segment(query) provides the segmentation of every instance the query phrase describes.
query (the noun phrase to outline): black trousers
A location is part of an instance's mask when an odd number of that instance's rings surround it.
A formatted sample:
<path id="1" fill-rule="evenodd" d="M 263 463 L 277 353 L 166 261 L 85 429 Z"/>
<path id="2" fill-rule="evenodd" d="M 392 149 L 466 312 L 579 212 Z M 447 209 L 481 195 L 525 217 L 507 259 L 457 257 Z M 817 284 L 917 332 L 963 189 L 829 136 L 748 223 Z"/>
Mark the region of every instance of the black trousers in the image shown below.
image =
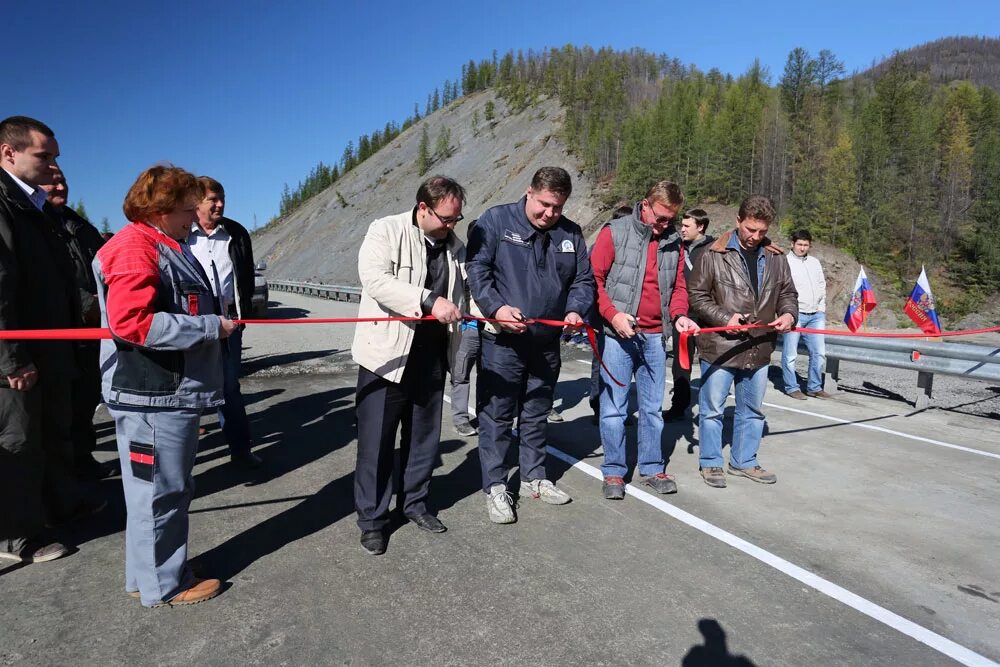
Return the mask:
<path id="1" fill-rule="evenodd" d="M 479 416 L 479 449 L 483 486 L 485 493 L 494 485 L 506 484 L 508 471 L 505 461 L 513 441 L 511 430 L 514 417 L 518 416 L 519 442 L 519 470 L 522 481 L 546 479 L 545 463 L 546 451 L 547 417 L 552 406 L 554 390 L 559 374 L 561 361 L 558 337 L 541 340 L 528 334 L 517 335 L 502 333 L 496 336 L 484 334 L 482 338 L 482 369 L 477 380 L 477 395 L 482 397 L 482 410 Z"/>
<path id="2" fill-rule="evenodd" d="M 75 476 L 70 426 L 72 408 L 71 383 L 64 379 L 49 379 L 40 371 L 39 383 L 27 393 L 0 387 L 0 551 L 18 551 L 26 540 L 39 536 L 44 530 L 46 520 L 56 522 L 76 509 L 83 497 L 82 489 Z"/>
<path id="3" fill-rule="evenodd" d="M 672 332 L 673 350 L 672 355 L 672 369 L 673 391 L 670 411 L 679 413 L 687 409 L 691 402 L 691 367 L 693 363 L 695 348 L 695 337 L 688 337 L 688 370 L 683 369 L 680 364 L 679 349 L 680 333 L 673 327 Z"/>
<path id="4" fill-rule="evenodd" d="M 358 428 L 358 445 L 354 487 L 358 526 L 362 531 L 382 529 L 388 522 L 390 502 L 394 485 L 397 497 L 396 504 L 408 516 L 427 512 L 428 489 L 439 448 L 444 385 L 444 360 L 438 357 L 412 352 L 400 383 L 392 383 L 363 367 L 359 368 L 356 401 Z M 394 456 L 397 430 L 401 430 L 398 468 Z"/>
<path id="5" fill-rule="evenodd" d="M 72 407 L 71 434 L 74 462 L 78 469 L 93 462 L 92 453 L 96 450 L 97 440 L 96 430 L 93 423 L 94 413 L 101 400 L 101 378 L 99 366 L 99 347 L 89 345 L 80 351 L 81 365 L 80 374 L 72 383 Z"/>

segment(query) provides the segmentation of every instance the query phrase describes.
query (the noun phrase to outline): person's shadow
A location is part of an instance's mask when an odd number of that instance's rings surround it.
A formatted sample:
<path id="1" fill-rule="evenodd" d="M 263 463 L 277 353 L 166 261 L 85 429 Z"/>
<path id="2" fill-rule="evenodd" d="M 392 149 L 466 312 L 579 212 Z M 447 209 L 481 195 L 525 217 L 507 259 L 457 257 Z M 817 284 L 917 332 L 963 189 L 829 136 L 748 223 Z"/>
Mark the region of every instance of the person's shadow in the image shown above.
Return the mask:
<path id="1" fill-rule="evenodd" d="M 699 620 L 698 627 L 704 639 L 704 644 L 692 646 L 681 662 L 682 667 L 756 667 L 754 663 L 744 655 L 731 655 L 726 644 L 726 633 L 716 620 L 704 618 Z"/>

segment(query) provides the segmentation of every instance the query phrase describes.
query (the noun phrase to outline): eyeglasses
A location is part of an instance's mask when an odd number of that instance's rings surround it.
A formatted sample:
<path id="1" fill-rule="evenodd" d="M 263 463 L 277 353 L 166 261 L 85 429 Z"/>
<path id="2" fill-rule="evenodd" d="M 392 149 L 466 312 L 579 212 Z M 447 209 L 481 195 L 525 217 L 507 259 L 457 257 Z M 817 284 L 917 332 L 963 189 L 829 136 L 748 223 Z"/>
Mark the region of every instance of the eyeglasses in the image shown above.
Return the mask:
<path id="1" fill-rule="evenodd" d="M 454 225 L 458 223 L 464 219 L 464 215 L 460 214 L 458 216 L 447 218 L 443 218 L 432 208 L 428 206 L 427 208 L 442 224 L 449 225 Z"/>
<path id="2" fill-rule="evenodd" d="M 650 212 L 654 214 L 654 219 L 657 224 L 664 225 L 668 224 L 672 225 L 676 224 L 677 220 L 676 214 L 672 216 L 656 216 L 652 204 L 646 204 L 649 208 Z"/>

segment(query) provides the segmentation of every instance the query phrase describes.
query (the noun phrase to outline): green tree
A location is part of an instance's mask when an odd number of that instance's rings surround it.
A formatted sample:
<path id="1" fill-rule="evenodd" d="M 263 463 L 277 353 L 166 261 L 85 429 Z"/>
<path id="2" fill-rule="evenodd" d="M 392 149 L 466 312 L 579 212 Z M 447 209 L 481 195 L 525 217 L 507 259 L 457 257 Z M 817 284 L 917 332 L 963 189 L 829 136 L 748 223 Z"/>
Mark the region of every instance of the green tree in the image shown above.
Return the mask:
<path id="1" fill-rule="evenodd" d="M 493 100 L 488 100 L 485 105 L 484 110 L 484 119 L 492 125 L 496 117 L 495 110 L 495 105 Z"/>
<path id="2" fill-rule="evenodd" d="M 443 126 L 437 138 L 435 148 L 435 159 L 437 160 L 446 158 L 451 156 L 452 152 L 452 148 L 450 144 L 451 138 L 451 134 L 450 129 Z"/>
<path id="3" fill-rule="evenodd" d="M 107 234 L 111 233 L 108 217 L 104 216 L 101 221 L 100 232 L 103 234 Z"/>
<path id="4" fill-rule="evenodd" d="M 421 136 L 418 148 L 417 166 L 418 174 L 422 176 L 428 172 L 431 164 L 431 158 L 429 148 L 429 140 L 426 123 L 422 129 Z"/>
<path id="5" fill-rule="evenodd" d="M 72 209 L 81 217 L 89 220 L 83 199 L 81 198 L 76 204 L 72 206 Z"/>
<path id="6" fill-rule="evenodd" d="M 828 153 L 824 164 L 825 170 L 815 218 L 810 227 L 819 238 L 835 245 L 842 241 L 843 230 L 860 218 L 861 212 L 857 200 L 857 163 L 855 158 L 853 144 L 849 133 L 844 128 L 839 133 L 837 143 Z"/>

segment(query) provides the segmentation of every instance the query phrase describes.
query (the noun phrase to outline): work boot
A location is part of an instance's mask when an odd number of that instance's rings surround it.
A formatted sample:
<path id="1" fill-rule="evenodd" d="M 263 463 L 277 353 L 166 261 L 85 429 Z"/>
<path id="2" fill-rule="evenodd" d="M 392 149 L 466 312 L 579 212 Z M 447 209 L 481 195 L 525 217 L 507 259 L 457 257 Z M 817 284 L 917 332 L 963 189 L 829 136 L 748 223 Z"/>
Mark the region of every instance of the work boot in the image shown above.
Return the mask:
<path id="1" fill-rule="evenodd" d="M 677 486 L 672 476 L 661 472 L 654 475 L 644 476 L 640 476 L 641 484 L 650 487 L 659 494 L 671 494 L 677 492 Z"/>
<path id="2" fill-rule="evenodd" d="M 706 484 L 715 488 L 726 488 L 727 484 L 723 469 L 720 467 L 709 467 L 707 468 L 701 468 L 701 474 Z"/>
<path id="3" fill-rule="evenodd" d="M 767 471 L 758 465 L 752 468 L 735 468 L 730 464 L 728 467 L 729 474 L 736 476 L 743 476 L 763 484 L 774 484 L 776 481 L 776 474 Z"/>
<path id="4" fill-rule="evenodd" d="M 602 490 L 604 498 L 611 500 L 622 500 L 625 495 L 625 483 L 622 477 L 613 476 L 609 476 L 603 478 Z"/>
<path id="5" fill-rule="evenodd" d="M 798 390 L 791 391 L 786 394 L 789 397 L 798 400 L 807 400 L 805 395 L 802 391 Z"/>

